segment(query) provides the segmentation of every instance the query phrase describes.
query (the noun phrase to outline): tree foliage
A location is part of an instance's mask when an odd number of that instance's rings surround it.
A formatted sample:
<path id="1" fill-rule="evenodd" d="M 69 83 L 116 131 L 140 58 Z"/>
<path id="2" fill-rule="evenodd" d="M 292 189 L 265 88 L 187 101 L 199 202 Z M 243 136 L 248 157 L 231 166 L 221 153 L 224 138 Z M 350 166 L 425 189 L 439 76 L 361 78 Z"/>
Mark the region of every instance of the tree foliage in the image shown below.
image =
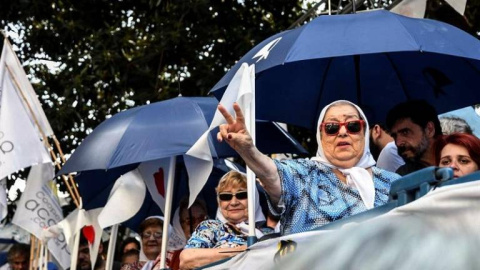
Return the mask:
<path id="1" fill-rule="evenodd" d="M 97 0 L 20 0 L 16 1 L 3 1 L 0 15 L 2 28 L 19 36 L 11 39 L 32 80 L 56 135 L 60 139 L 64 152 L 69 153 L 100 123 L 113 114 L 128 108 L 174 97 L 180 94 L 187 96 L 204 96 L 235 62 L 250 49 L 264 39 L 286 29 L 318 1 L 263 0 L 259 1 L 225 0 L 122 0 L 115 1 Z M 478 34 L 480 30 L 479 10 L 480 4 L 476 1 L 469 0 L 466 12 L 466 22 L 472 34 Z M 293 128 L 292 133 L 314 154 L 316 147 L 315 137 L 311 131 Z M 428 0 L 429 5 L 428 16 L 435 19 L 442 19 L 444 14 L 436 11 L 445 6 L 444 0 Z M 357 1 L 363 4 L 359 9 L 381 8 L 392 4 L 392 0 Z M 334 8 L 347 6 L 350 0 L 332 1 Z M 52 69 L 47 63 L 54 63 L 56 67 Z"/>

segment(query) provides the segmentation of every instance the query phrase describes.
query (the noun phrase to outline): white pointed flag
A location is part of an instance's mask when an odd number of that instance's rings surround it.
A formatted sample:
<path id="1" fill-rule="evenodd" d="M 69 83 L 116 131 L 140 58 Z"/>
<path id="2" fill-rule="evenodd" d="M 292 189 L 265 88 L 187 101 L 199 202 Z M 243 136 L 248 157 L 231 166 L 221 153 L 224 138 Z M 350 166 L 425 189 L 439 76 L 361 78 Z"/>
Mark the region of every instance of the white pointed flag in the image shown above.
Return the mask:
<path id="1" fill-rule="evenodd" d="M 6 178 L 2 178 L 4 179 L 0 179 L 0 221 L 1 221 L 6 217 L 8 212 L 7 203 L 6 184 Z"/>
<path id="2" fill-rule="evenodd" d="M 97 208 L 95 209 L 89 210 L 85 212 L 85 221 L 84 225 L 81 230 L 88 243 L 91 262 L 92 270 L 93 270 L 98 256 L 98 252 L 100 244 L 103 231 L 99 224 L 98 219 L 100 213 L 102 212 L 103 208 Z"/>
<path id="3" fill-rule="evenodd" d="M 144 201 L 146 193 L 146 187 L 138 168 L 123 175 L 118 179 L 116 181 L 110 193 L 107 203 L 98 217 L 98 222 L 101 228 L 106 228 L 116 224 L 119 224 L 133 217 L 140 209 Z M 118 206 L 122 204 L 122 208 Z"/>
<path id="4" fill-rule="evenodd" d="M 456 10 L 459 14 L 464 15 L 465 11 L 466 5 L 467 0 L 445 0 L 452 8 Z"/>
<path id="5" fill-rule="evenodd" d="M 17 209 L 12 222 L 13 223 L 29 232 L 39 238 L 41 237 L 43 229 L 59 222 L 63 219 L 63 212 L 57 198 L 52 190 L 50 186 L 50 182 L 54 175 L 54 169 L 52 163 L 51 162 L 32 166 L 28 176 L 25 189 L 17 205 Z M 51 253 L 60 263 L 65 270 L 68 267 L 70 254 L 67 248 L 67 242 L 63 235 L 60 236 L 49 242 L 47 246 Z"/>
<path id="6" fill-rule="evenodd" d="M 188 151 L 184 156 L 185 164 L 189 178 L 189 186 L 190 190 L 189 207 L 194 202 L 196 197 L 203 187 L 208 179 L 213 167 L 213 161 L 210 148 L 208 141 L 208 137 L 211 130 L 222 124 L 226 123 L 226 121 L 221 113 L 217 110 L 211 123 L 209 128 L 193 146 Z M 237 102 L 242 110 L 245 111 L 247 104 L 252 100 L 252 96 L 255 78 L 255 66 L 243 63 L 234 76 L 228 86 L 220 102 L 229 112 L 230 114 L 234 115 L 233 107 L 233 103 Z"/>
<path id="7" fill-rule="evenodd" d="M 16 88 L 10 73 L 7 69 L 6 57 L 1 56 L 0 63 L 0 179 L 5 177 L 14 172 L 34 164 L 39 164 L 52 161 L 51 160 L 46 148 L 40 140 L 37 130 L 33 126 L 28 113 Z M 4 52 L 6 47 L 4 45 Z"/>
<path id="8" fill-rule="evenodd" d="M 165 158 L 147 162 L 144 162 L 139 165 L 138 170 L 145 183 L 152 198 L 155 201 L 162 211 L 162 213 L 165 213 L 165 199 L 167 183 L 168 179 L 169 167 L 170 158 Z"/>
<path id="9" fill-rule="evenodd" d="M 4 45 L 2 53 L 2 58 L 4 58 L 5 63 L 12 79 L 13 79 L 15 87 L 22 92 L 26 100 L 22 99 L 22 101 L 26 108 L 30 107 L 34 115 L 30 117 L 31 123 L 35 126 L 35 119 L 36 119 L 43 133 L 47 136 L 52 136 L 53 132 L 51 127 L 42 108 L 41 104 L 20 62 L 7 38 L 4 38 Z M 27 112 L 31 115 L 30 111 Z M 25 103 L 28 102 L 28 105 Z"/>
<path id="10" fill-rule="evenodd" d="M 403 0 L 391 9 L 390 11 L 398 14 L 410 17 L 417 18 L 424 18 L 426 9 L 426 1 L 428 0 Z"/>

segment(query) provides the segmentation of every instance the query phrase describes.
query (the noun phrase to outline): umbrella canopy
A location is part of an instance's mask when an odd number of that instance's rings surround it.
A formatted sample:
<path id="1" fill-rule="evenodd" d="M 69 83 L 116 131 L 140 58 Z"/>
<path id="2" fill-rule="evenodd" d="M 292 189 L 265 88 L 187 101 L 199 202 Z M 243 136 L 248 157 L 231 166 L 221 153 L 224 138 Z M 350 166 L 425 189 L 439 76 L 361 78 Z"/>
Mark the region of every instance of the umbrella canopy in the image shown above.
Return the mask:
<path id="1" fill-rule="evenodd" d="M 133 164 L 186 154 L 189 149 L 208 128 L 219 102 L 214 97 L 178 97 L 172 99 L 130 109 L 116 114 L 102 123 L 85 139 L 68 160 L 58 174 L 102 169 L 107 170 Z M 258 146 L 265 153 L 285 153 L 306 154 L 307 152 L 300 144 L 277 124 L 264 121 L 257 121 L 259 132 Z M 236 155 L 235 151 L 225 144 L 219 144 L 216 139 L 211 141 L 216 151 L 212 156 L 219 157 L 227 157 Z"/>
<path id="2" fill-rule="evenodd" d="M 480 102 L 480 92 L 477 88 L 480 82 L 480 41 L 453 26 L 433 20 L 409 18 L 386 11 L 374 11 L 356 14 L 327 16 L 321 16 L 298 28 L 280 33 L 265 40 L 250 51 L 212 88 L 211 92 L 219 99 L 242 63 L 255 64 L 256 76 L 256 118 L 288 123 L 314 129 L 321 109 L 334 100 L 343 99 L 359 104 L 370 122 L 383 122 L 389 109 L 401 102 L 410 99 L 424 99 L 436 107 L 439 113 L 448 111 Z"/>

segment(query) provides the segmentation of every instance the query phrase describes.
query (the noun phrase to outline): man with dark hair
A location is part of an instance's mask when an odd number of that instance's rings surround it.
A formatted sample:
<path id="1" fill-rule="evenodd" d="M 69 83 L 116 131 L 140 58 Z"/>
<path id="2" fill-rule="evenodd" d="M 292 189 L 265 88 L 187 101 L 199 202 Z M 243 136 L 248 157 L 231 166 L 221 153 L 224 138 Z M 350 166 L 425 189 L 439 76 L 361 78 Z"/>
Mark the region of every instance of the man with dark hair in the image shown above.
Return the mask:
<path id="1" fill-rule="evenodd" d="M 81 233 L 78 252 L 77 265 L 77 270 L 90 270 L 92 269 L 91 264 L 92 266 L 91 262 L 90 251 L 87 239 Z M 101 254 L 102 254 L 103 250 L 103 245 L 104 244 L 100 243 L 98 254 L 95 264 L 94 270 L 100 270 L 105 269 L 105 261 Z"/>
<path id="2" fill-rule="evenodd" d="M 29 268 L 29 264 L 30 246 L 25 244 L 17 243 L 12 246 L 8 252 L 7 256 L 7 260 L 11 270 L 26 270 Z"/>
<path id="3" fill-rule="evenodd" d="M 386 122 L 390 134 L 394 139 L 398 150 L 398 154 L 405 160 L 406 164 L 400 167 L 396 172 L 401 175 L 405 175 L 423 168 L 436 165 L 433 146 L 435 139 L 442 134 L 440 123 L 435 108 L 423 100 L 410 100 L 397 105 L 388 112 Z"/>

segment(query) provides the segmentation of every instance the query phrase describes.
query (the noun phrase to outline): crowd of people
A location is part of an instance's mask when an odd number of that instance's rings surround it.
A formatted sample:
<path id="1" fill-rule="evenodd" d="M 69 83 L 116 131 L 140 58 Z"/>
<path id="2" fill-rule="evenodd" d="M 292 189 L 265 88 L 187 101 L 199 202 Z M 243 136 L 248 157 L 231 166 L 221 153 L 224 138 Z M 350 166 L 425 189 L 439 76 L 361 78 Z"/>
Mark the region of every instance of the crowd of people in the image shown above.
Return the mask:
<path id="1" fill-rule="evenodd" d="M 425 101 L 415 100 L 400 103 L 388 112 L 385 125 L 376 122 L 371 127 L 361 108 L 349 101 L 339 100 L 324 107 L 319 116 L 316 133 L 318 148 L 314 157 L 309 158 L 282 160 L 273 159 L 258 150 L 246 128 L 243 113 L 238 105 L 234 104 L 235 115 L 231 115 L 221 104 L 218 108 L 228 122 L 220 127 L 216 139 L 228 143 L 254 172 L 266 196 L 267 204 L 262 209 L 257 193 L 255 204 L 256 235 L 259 239 L 308 231 L 337 220 L 369 210 L 387 203 L 391 184 L 402 176 L 430 166 L 451 167 L 456 178 L 478 171 L 480 163 L 480 139 L 473 135 L 472 128 L 462 119 L 454 117 L 443 117 L 439 119 L 435 108 Z M 155 216 L 146 218 L 138 229 L 138 239 L 128 238 L 121 243 L 119 261 L 115 269 L 130 270 L 153 270 L 160 269 L 162 235 L 166 233 L 177 241 L 175 245 L 168 245 L 165 266 L 171 269 L 190 269 L 206 265 L 222 259 L 231 257 L 247 249 L 248 223 L 248 196 L 246 174 L 231 170 L 221 178 L 216 189 L 218 208 L 216 217 L 212 219 L 208 215 L 207 206 L 203 200 L 197 199 L 189 209 L 187 198 L 182 199 L 167 232 L 163 232 L 163 217 Z M 88 247 L 81 240 L 77 266 L 78 270 L 92 269 Z M 22 255 L 9 255 L 8 259 L 12 269 L 26 269 Z M 105 260 L 101 255 L 102 245 L 94 269 L 99 270 L 105 268 Z M 16 254 L 25 246 L 11 249 Z"/>

